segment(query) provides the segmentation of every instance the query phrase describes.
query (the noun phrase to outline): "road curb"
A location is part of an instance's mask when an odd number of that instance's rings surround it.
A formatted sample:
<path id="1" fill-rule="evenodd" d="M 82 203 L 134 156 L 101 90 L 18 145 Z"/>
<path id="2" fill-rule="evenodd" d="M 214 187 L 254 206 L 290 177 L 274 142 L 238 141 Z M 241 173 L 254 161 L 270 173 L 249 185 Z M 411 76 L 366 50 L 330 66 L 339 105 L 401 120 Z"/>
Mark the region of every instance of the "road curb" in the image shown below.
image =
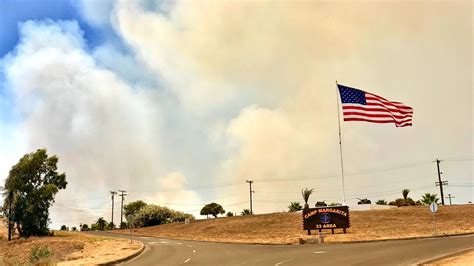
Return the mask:
<path id="1" fill-rule="evenodd" d="M 136 241 L 141 244 L 141 245 L 140 249 L 136 252 L 126 257 L 118 259 L 104 263 L 98 264 L 99 265 L 113 265 L 127 261 L 132 259 L 140 255 L 144 252 L 145 248 L 145 246 L 143 242 L 136 240 L 134 241 Z"/>
<path id="2" fill-rule="evenodd" d="M 432 236 L 428 236 L 410 237 L 400 238 L 380 239 L 370 240 L 350 241 L 343 241 L 325 242 L 328 244 L 348 244 L 367 243 L 376 242 L 395 241 L 399 240 L 401 241 L 406 240 L 427 239 L 439 238 L 450 237 L 463 236 L 474 235 L 474 232 L 470 232 L 468 233 L 448 234 Z"/>
<path id="3" fill-rule="evenodd" d="M 445 259 L 446 259 L 462 255 L 469 252 L 474 251 L 474 248 L 469 248 L 451 254 L 438 256 L 429 260 L 418 263 L 415 265 L 429 265 Z"/>

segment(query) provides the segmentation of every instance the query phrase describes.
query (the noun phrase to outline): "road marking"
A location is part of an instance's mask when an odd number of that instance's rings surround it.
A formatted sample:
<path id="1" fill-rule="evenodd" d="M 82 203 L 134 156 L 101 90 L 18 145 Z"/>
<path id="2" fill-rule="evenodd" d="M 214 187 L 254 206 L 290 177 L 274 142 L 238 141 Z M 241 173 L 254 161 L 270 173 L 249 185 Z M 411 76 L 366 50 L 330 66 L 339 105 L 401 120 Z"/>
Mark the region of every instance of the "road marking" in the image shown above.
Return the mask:
<path id="1" fill-rule="evenodd" d="M 186 263 L 192 259 L 190 258 L 188 258 L 188 259 L 183 262 Z"/>
<path id="2" fill-rule="evenodd" d="M 193 250 L 193 253 L 197 252 L 195 251 L 197 250 Z"/>
<path id="3" fill-rule="evenodd" d="M 280 262 L 275 264 L 275 266 L 278 266 L 283 264 L 284 263 L 294 260 L 293 258 L 291 259 L 290 259 L 283 261 Z"/>
<path id="4" fill-rule="evenodd" d="M 191 245 L 187 245 L 187 247 L 192 248 L 192 246 Z"/>
<path id="5" fill-rule="evenodd" d="M 155 245 L 180 245 L 181 243 L 172 242 L 164 241 L 150 241 L 152 242 L 148 242 L 148 244 Z"/>
<path id="6" fill-rule="evenodd" d="M 328 252 L 326 251 L 317 251 L 312 253 L 316 254 L 323 254 Z"/>

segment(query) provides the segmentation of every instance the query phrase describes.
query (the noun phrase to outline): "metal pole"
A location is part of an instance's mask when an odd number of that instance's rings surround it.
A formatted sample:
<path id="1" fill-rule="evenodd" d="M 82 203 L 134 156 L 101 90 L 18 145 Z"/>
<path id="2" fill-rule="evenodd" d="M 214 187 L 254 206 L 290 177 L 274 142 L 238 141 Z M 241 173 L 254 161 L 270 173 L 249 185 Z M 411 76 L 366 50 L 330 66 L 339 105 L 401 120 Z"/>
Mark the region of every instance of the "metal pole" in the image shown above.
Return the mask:
<path id="1" fill-rule="evenodd" d="M 336 80 L 337 94 L 336 98 L 337 102 L 338 120 L 339 145 L 340 151 L 341 176 L 342 190 L 342 204 L 345 205 L 345 193 L 344 174 L 343 153 L 342 144 L 342 138 L 341 129 L 340 116 L 339 97 L 340 92 L 339 94 L 338 84 Z"/>

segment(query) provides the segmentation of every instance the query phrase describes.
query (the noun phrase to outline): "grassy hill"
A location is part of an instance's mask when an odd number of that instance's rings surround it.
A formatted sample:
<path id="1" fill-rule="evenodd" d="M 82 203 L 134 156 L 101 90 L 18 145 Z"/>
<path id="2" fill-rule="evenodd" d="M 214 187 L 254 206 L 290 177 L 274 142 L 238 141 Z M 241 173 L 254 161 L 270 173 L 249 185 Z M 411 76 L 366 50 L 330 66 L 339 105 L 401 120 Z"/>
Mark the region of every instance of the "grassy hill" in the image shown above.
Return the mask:
<path id="1" fill-rule="evenodd" d="M 189 224 L 179 223 L 168 224 L 144 228 L 135 229 L 133 234 L 177 239 L 196 240 L 219 242 L 248 243 L 260 243 L 293 244 L 298 243 L 299 238 L 307 239 L 316 236 L 307 236 L 306 231 L 302 231 L 302 213 L 276 213 L 250 216 L 225 217 L 221 218 L 195 221 Z M 432 215 L 427 206 L 415 206 L 384 210 L 378 210 L 355 212 L 350 212 L 351 227 L 346 234 L 342 234 L 342 230 L 336 230 L 336 235 L 327 235 L 326 242 L 351 241 L 429 236 L 433 235 Z M 437 227 L 437 234 L 447 234 L 474 233 L 474 205 L 465 205 L 441 206 L 435 216 Z M 117 230 L 113 232 L 129 233 L 127 230 Z M 325 231 L 329 234 L 330 230 Z"/>

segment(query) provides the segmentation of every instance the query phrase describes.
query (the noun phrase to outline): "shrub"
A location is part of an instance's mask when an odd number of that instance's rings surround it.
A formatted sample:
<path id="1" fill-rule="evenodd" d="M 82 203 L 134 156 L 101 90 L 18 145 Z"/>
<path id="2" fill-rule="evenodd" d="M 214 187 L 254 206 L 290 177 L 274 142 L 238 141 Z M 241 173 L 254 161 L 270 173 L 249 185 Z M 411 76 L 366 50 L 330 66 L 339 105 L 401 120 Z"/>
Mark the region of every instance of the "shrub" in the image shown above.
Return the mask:
<path id="1" fill-rule="evenodd" d="M 226 215 L 227 217 L 231 217 L 235 215 L 233 213 L 229 211 Z"/>
<path id="2" fill-rule="evenodd" d="M 241 215 L 245 216 L 248 215 L 252 215 L 252 214 L 249 209 L 243 209 L 243 212 L 242 210 Z"/>
<path id="3" fill-rule="evenodd" d="M 52 251 L 47 247 L 49 246 L 33 246 L 31 250 L 30 251 L 30 257 L 29 255 L 30 262 L 35 263 L 39 261 L 52 255 Z"/>
<path id="4" fill-rule="evenodd" d="M 172 215 L 172 211 L 168 208 L 150 204 L 140 209 L 136 215 L 135 224 L 138 227 L 142 227 L 158 225 L 167 223 L 171 222 Z"/>
<path id="5" fill-rule="evenodd" d="M 302 210 L 303 208 L 300 204 L 299 202 L 290 202 L 290 205 L 288 206 L 289 212 L 296 212 Z"/>
<path id="6" fill-rule="evenodd" d="M 325 207 L 328 205 L 324 202 L 326 201 L 317 201 L 315 205 L 315 207 Z"/>

